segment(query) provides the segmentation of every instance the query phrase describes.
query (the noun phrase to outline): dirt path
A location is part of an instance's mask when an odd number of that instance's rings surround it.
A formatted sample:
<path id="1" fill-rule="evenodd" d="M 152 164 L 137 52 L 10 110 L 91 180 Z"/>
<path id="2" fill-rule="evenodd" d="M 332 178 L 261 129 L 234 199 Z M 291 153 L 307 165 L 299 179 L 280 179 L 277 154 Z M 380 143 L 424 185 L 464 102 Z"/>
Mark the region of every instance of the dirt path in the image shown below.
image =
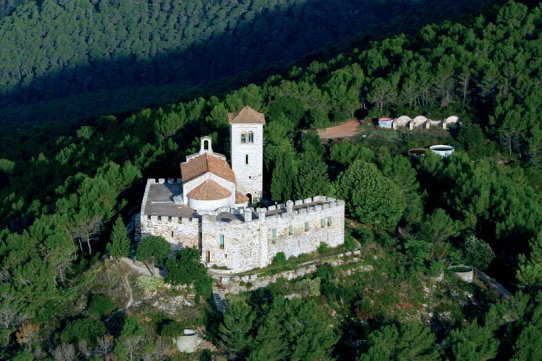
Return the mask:
<path id="1" fill-rule="evenodd" d="M 342 138 L 347 138 L 352 137 L 358 134 L 360 130 L 360 123 L 357 119 L 352 119 L 328 128 L 317 130 L 319 137 L 323 140 L 335 139 Z"/>
<path id="2" fill-rule="evenodd" d="M 126 289 L 127 290 L 129 295 L 129 299 L 125 307 L 126 311 L 132 305 L 134 301 L 133 298 L 133 294 L 132 289 L 130 285 L 129 281 L 126 275 L 123 278 Z"/>

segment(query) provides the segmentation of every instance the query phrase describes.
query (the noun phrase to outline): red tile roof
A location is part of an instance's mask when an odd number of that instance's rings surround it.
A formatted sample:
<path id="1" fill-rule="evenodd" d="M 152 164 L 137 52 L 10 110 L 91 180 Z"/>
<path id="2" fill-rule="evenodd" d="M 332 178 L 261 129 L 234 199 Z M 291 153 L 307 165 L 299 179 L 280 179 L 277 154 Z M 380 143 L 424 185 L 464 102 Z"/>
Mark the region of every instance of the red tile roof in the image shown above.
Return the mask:
<path id="1" fill-rule="evenodd" d="M 198 200 L 218 200 L 230 197 L 232 193 L 212 180 L 206 180 L 187 194 L 187 197 Z"/>
<path id="2" fill-rule="evenodd" d="M 205 153 L 180 164 L 182 180 L 185 183 L 208 172 L 212 173 L 231 182 L 235 183 L 235 176 L 231 168 L 225 159 L 223 159 L 208 153 Z"/>
<path id="3" fill-rule="evenodd" d="M 236 196 L 235 203 L 238 204 L 245 203 L 249 201 L 249 198 L 245 195 L 239 192 L 236 192 Z"/>
<path id="4" fill-rule="evenodd" d="M 248 106 L 244 106 L 242 109 L 237 112 L 228 114 L 228 119 L 230 124 L 266 124 L 264 114 L 259 112 Z"/>

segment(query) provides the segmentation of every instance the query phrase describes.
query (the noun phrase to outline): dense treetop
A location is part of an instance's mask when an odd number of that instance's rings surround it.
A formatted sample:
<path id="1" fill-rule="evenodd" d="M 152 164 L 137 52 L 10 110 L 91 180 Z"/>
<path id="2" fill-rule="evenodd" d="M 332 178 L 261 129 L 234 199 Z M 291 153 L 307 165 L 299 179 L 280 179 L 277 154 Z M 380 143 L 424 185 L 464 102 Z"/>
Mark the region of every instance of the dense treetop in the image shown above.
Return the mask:
<path id="1" fill-rule="evenodd" d="M 363 1 L 357 0 L 322 1 L 288 0 L 209 1 L 205 0 L 177 1 L 170 0 L 150 1 L 78 0 L 74 1 L 45 0 L 37 2 L 31 1 L 15 7 L 11 14 L 0 19 L 0 64 L 0 107 L 3 111 L 2 121 L 10 122 L 14 120 L 48 121 L 82 119 L 106 113 L 137 109 L 150 104 L 171 102 L 197 85 L 206 90 L 209 82 L 233 75 L 252 74 L 259 68 L 271 68 L 279 62 L 289 63 L 308 53 L 343 42 L 378 23 L 382 28 L 371 30 L 375 34 L 414 28 L 429 21 L 438 21 L 471 8 L 478 10 L 486 1 L 471 6 L 468 1 L 414 0 Z M 392 25 L 387 22 L 411 12 L 412 18 Z M 31 107 L 15 107 L 34 103 L 39 108 Z M 431 12 L 433 5 L 441 10 Z"/>

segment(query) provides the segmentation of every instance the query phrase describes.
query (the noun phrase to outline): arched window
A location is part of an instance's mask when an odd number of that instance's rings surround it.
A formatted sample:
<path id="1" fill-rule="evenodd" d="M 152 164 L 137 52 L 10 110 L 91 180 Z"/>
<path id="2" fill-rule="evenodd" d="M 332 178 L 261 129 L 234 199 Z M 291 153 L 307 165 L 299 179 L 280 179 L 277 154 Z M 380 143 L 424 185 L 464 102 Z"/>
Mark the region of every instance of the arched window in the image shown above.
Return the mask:
<path id="1" fill-rule="evenodd" d="M 248 143 L 254 143 L 254 133 L 251 131 L 249 131 L 248 134 Z"/>
<path id="2" fill-rule="evenodd" d="M 244 132 L 242 133 L 241 134 L 241 143 L 246 143 L 246 133 Z"/>
<path id="3" fill-rule="evenodd" d="M 203 142 L 203 148 L 204 150 L 208 150 L 210 149 L 209 144 L 210 144 L 210 140 L 208 139 L 204 139 Z"/>

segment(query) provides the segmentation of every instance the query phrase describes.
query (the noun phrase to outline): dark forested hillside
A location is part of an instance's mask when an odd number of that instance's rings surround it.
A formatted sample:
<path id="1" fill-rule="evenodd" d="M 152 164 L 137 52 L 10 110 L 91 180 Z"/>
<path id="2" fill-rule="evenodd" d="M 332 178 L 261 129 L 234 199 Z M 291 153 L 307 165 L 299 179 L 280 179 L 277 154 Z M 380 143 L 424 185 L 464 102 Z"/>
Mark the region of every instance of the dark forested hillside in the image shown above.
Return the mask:
<path id="1" fill-rule="evenodd" d="M 46 0 L 19 5 L 0 21 L 0 107 L 3 123 L 18 120 L 47 121 L 91 117 L 99 114 L 132 110 L 154 103 L 165 103 L 177 100 L 179 95 L 195 89 L 203 90 L 223 77 L 237 76 L 236 81 L 243 82 L 241 74 L 250 75 L 260 68 L 269 68 L 298 59 L 305 54 L 347 41 L 353 36 L 368 31 L 377 36 L 415 28 L 419 25 L 468 14 L 489 2 L 481 1 L 405 0 L 370 1 L 366 0 L 311 1 L 299 0 L 265 0 L 231 1 L 227 0 L 149 1 L 74 0 L 70 1 Z"/>

